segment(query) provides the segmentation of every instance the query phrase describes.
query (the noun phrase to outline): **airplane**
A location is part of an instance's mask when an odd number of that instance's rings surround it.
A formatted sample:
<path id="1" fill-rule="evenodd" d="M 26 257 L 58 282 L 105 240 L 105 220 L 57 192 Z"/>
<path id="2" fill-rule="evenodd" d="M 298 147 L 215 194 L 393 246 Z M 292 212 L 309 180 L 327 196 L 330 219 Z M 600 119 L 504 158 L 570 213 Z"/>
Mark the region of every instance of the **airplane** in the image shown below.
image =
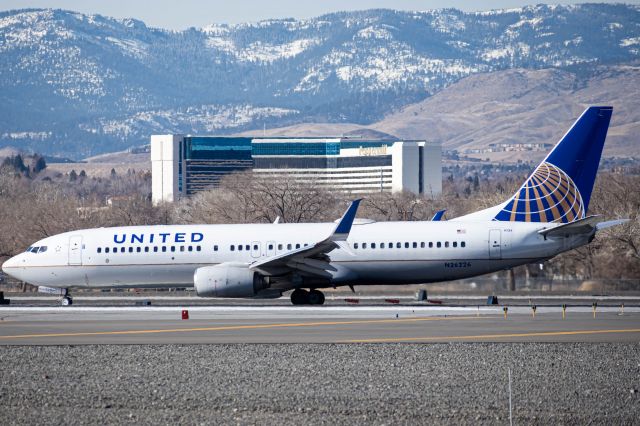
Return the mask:
<path id="1" fill-rule="evenodd" d="M 360 200 L 353 201 L 340 219 L 332 223 L 285 223 L 255 224 L 132 226 L 78 230 L 44 238 L 4 263 L 1 270 L 16 279 L 39 286 L 40 291 L 59 294 L 64 307 L 73 304 L 69 288 L 145 288 L 194 287 L 198 296 L 225 298 L 280 297 L 286 291 L 292 290 L 290 298 L 293 305 L 322 305 L 326 299 L 321 289 L 368 284 L 422 284 L 460 279 L 507 269 L 520 265 L 545 261 L 561 253 L 591 243 L 597 231 L 623 223 L 627 220 L 604 221 L 598 216 L 586 216 L 612 112 L 612 107 L 592 106 L 587 108 L 511 198 L 496 206 L 446 221 L 438 214 L 430 221 L 379 222 L 355 218 Z"/>

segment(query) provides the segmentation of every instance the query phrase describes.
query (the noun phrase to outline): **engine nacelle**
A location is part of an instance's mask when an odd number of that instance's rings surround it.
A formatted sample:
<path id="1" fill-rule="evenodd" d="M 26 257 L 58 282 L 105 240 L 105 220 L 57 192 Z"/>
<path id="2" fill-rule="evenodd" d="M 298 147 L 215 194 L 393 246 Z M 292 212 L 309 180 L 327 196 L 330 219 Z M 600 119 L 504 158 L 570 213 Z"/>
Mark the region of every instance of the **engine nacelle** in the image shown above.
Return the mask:
<path id="1" fill-rule="evenodd" d="M 197 295 L 203 297 L 226 297 L 233 298 L 252 297 L 262 290 L 268 288 L 268 284 L 264 278 L 256 272 L 249 270 L 247 264 L 229 262 L 217 265 L 198 268 L 195 272 L 194 277 L 194 285 Z"/>

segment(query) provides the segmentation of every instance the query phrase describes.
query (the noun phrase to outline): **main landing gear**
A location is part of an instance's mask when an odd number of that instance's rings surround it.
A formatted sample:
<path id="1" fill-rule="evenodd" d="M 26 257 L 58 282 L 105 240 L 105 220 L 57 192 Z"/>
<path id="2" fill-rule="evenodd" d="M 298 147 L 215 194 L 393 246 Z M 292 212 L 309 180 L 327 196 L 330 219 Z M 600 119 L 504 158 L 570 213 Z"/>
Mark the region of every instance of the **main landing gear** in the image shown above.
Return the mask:
<path id="1" fill-rule="evenodd" d="M 67 289 L 63 289 L 62 296 L 62 298 L 60 300 L 60 305 L 63 306 L 71 306 L 73 303 L 73 299 L 70 294 L 69 294 Z"/>
<path id="2" fill-rule="evenodd" d="M 325 296 L 321 291 L 314 289 L 308 291 L 301 289 L 295 289 L 291 294 L 291 301 L 293 305 L 320 305 L 324 304 L 325 300 Z"/>

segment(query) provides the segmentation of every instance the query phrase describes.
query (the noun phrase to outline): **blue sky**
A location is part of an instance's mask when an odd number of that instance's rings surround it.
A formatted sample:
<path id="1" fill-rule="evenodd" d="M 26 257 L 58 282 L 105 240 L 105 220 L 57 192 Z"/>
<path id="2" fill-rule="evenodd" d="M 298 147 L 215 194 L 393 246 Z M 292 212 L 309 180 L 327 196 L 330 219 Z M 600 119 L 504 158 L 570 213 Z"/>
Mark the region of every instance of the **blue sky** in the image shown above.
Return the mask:
<path id="1" fill-rule="evenodd" d="M 337 11 L 382 8 L 405 10 L 422 10 L 447 7 L 453 7 L 467 11 L 484 10 L 515 7 L 542 2 L 538 0 L 523 1 L 519 0 L 485 0 L 481 1 L 465 0 L 343 0 L 317 0 L 311 2 L 304 0 L 181 0 L 44 0 L 0 0 L 0 10 L 36 7 L 41 8 L 62 8 L 90 14 L 99 14 L 120 18 L 132 17 L 142 20 L 150 26 L 180 30 L 193 26 L 201 27 L 211 23 L 231 23 L 250 22 L 273 18 L 307 18 Z M 563 0 L 561 4 L 580 3 L 579 1 Z M 640 0 L 632 0 L 625 3 L 640 4 Z M 611 3 L 620 1 L 604 1 Z"/>

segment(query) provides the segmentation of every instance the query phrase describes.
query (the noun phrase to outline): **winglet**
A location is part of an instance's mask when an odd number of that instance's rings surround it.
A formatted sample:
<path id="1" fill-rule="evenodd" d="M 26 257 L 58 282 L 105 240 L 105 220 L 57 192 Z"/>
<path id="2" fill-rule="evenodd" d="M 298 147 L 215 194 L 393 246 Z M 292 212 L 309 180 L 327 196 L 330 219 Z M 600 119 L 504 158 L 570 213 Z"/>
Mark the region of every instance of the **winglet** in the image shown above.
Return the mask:
<path id="1" fill-rule="evenodd" d="M 351 204 L 345 212 L 340 220 L 331 237 L 331 240 L 336 241 L 345 241 L 349 234 L 356 215 L 357 210 L 362 199 L 355 199 Z"/>
<path id="2" fill-rule="evenodd" d="M 444 210 L 440 210 L 435 213 L 432 218 L 431 221 L 441 221 L 443 216 L 446 211 L 446 209 L 442 209 Z"/>

